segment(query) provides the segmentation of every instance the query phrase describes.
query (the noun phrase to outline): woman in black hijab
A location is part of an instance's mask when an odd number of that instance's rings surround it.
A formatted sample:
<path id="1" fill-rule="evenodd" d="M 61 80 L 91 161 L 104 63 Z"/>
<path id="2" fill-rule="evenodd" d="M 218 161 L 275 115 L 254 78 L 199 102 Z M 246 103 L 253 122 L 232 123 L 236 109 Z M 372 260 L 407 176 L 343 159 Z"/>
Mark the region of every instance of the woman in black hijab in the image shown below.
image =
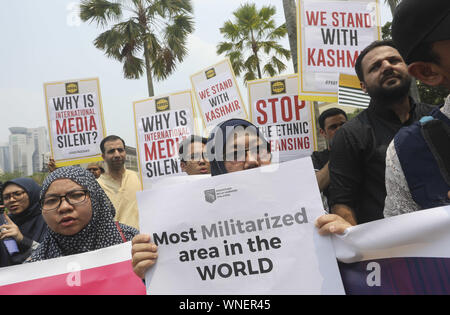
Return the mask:
<path id="1" fill-rule="evenodd" d="M 4 243 L 0 241 L 0 267 L 4 267 L 21 263 L 30 256 L 32 248 L 37 247 L 44 237 L 46 232 L 46 224 L 42 217 L 39 202 L 39 195 L 41 188 L 35 181 L 30 178 L 17 178 L 6 182 L 3 186 L 3 197 L 5 206 L 9 212 L 8 216 L 3 214 L 7 224 L 1 226 L 0 238 L 3 240 L 10 237 L 14 238 L 18 244 L 19 253 L 10 255 L 5 247 Z"/>
<path id="2" fill-rule="evenodd" d="M 214 176 L 244 170 L 267 165 L 271 163 L 270 145 L 265 139 L 256 126 L 246 120 L 238 119 L 230 119 L 220 124 L 213 129 L 208 139 L 207 148 L 211 165 L 211 174 Z"/>

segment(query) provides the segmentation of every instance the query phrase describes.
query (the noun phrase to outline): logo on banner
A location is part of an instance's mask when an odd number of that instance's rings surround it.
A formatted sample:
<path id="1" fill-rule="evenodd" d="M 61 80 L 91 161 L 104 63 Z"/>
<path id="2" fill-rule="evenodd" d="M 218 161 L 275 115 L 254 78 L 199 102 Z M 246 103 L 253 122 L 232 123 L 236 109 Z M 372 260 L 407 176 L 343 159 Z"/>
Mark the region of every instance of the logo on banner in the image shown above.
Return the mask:
<path id="1" fill-rule="evenodd" d="M 287 93 L 286 92 L 286 87 L 285 80 L 278 80 L 276 81 L 272 81 L 271 84 L 271 91 L 272 95 L 283 94 Z"/>
<path id="2" fill-rule="evenodd" d="M 231 197 L 232 194 L 237 192 L 238 190 L 232 187 L 224 187 L 226 188 L 204 190 L 204 193 L 205 197 L 205 201 L 212 203 L 218 199 L 221 198 L 226 198 Z"/>
<path id="3" fill-rule="evenodd" d="M 206 71 L 205 72 L 206 78 L 209 79 L 210 79 L 216 76 L 216 73 L 214 68 L 212 68 Z"/>
<path id="4" fill-rule="evenodd" d="M 76 82 L 72 82 L 68 83 L 65 83 L 66 95 L 71 94 L 78 94 L 79 92 L 78 83 Z"/>
<path id="5" fill-rule="evenodd" d="M 155 101 L 156 111 L 159 112 L 169 110 L 170 108 L 169 98 L 167 97 L 163 98 L 157 99 Z"/>
<path id="6" fill-rule="evenodd" d="M 213 203 L 216 199 L 216 193 L 215 189 L 208 189 L 210 190 L 205 190 L 204 193 L 205 197 L 205 201 L 210 202 L 208 203 Z"/>

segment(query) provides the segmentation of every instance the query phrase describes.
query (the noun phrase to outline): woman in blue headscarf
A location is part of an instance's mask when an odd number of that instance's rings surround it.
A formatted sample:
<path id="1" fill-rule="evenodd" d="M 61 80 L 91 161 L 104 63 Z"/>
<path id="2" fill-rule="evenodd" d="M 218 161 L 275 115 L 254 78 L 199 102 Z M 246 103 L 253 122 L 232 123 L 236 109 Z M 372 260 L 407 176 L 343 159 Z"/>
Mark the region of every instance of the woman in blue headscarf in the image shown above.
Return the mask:
<path id="1" fill-rule="evenodd" d="M 0 226 L 0 239 L 12 238 L 17 242 L 19 253 L 11 255 L 8 252 L 3 241 L 0 242 L 0 267 L 2 267 L 19 264 L 29 257 L 33 248 L 37 247 L 44 237 L 46 232 L 46 224 L 41 214 L 39 201 L 40 187 L 35 181 L 30 178 L 17 178 L 6 182 L 3 186 L 3 198 L 5 207 L 8 209 L 9 215 L 2 214 L 6 220 L 6 224 Z"/>
<path id="2" fill-rule="evenodd" d="M 220 124 L 213 129 L 208 139 L 207 148 L 211 165 L 211 172 L 212 176 L 244 170 L 258 167 L 270 164 L 271 160 L 270 145 L 266 140 L 257 127 L 248 121 L 240 119 L 230 119 Z"/>

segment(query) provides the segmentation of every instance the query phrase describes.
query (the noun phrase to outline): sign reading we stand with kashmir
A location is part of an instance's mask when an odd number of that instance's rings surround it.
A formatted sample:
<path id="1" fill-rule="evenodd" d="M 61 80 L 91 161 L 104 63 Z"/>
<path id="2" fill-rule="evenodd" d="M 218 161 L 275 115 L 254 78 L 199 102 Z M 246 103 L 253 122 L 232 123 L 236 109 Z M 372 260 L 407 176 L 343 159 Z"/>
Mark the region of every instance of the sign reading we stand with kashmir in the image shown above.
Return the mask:
<path id="1" fill-rule="evenodd" d="M 192 92 L 189 90 L 150 98 L 134 102 L 134 113 L 137 148 L 139 159 L 139 165 L 141 181 L 144 190 L 150 188 L 152 183 L 164 177 L 183 174 L 178 156 L 179 143 L 194 133 L 195 129 L 194 124 L 192 100 Z"/>
<path id="2" fill-rule="evenodd" d="M 47 118 L 50 136 L 51 151 L 57 167 L 92 162 L 102 160 L 100 147 L 100 143 L 105 135 L 104 123 L 99 83 L 98 77 L 91 79 L 82 79 L 48 83 L 44 84 Z"/>
<path id="3" fill-rule="evenodd" d="M 333 102 L 337 101 L 338 84 L 340 73 L 355 75 L 354 66 L 360 52 L 372 42 L 381 38 L 379 4 L 379 0 L 299 0 L 297 8 L 298 45 L 299 85 L 299 98 L 314 101 L 328 101 Z"/>
<path id="4" fill-rule="evenodd" d="M 316 148 L 316 139 L 314 121 L 314 108 L 312 102 L 300 100 L 298 96 L 298 76 L 294 74 L 266 79 L 251 81 L 248 82 L 248 87 L 250 114 L 250 119 L 263 133 L 266 139 L 270 142 L 272 154 L 272 161 L 277 160 L 281 162 L 311 155 Z"/>
<path id="5" fill-rule="evenodd" d="M 229 59 L 225 60 L 217 64 L 207 68 L 191 76 L 191 81 L 204 125 L 208 131 L 220 123 L 229 119 L 236 118 L 247 119 L 248 117 L 242 97 L 232 68 Z"/>

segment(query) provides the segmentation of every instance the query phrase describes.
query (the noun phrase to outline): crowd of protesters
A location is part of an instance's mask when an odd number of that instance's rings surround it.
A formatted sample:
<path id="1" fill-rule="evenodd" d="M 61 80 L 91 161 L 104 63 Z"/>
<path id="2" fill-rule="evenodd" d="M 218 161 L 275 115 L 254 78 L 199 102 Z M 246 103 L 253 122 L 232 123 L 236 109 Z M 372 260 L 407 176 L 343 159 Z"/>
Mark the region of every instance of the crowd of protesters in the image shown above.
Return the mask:
<path id="1" fill-rule="evenodd" d="M 318 119 L 321 133 L 327 141 L 326 149 L 312 154 L 317 181 L 328 214 L 322 216 L 315 222 L 320 234 L 343 233 L 350 226 L 378 220 L 386 217 L 450 204 L 450 95 L 442 106 L 433 106 L 416 101 L 408 95 L 413 77 L 430 86 L 442 86 L 450 89 L 450 3 L 446 1 L 403 0 L 395 11 L 392 27 L 393 40 L 376 41 L 363 50 L 356 61 L 355 71 L 361 83 L 361 87 L 371 98 L 370 106 L 348 122 L 346 113 L 337 108 L 324 111 Z M 148 235 L 139 234 L 139 220 L 136 194 L 141 188 L 139 175 L 125 168 L 126 151 L 124 139 L 112 135 L 105 138 L 100 145 L 104 163 L 90 163 L 86 169 L 74 166 L 57 168 L 52 159 L 49 164 L 50 173 L 41 187 L 29 178 L 19 178 L 6 182 L 2 188 L 3 207 L 7 209 L 0 226 L 0 267 L 31 262 L 90 251 L 132 240 L 132 262 L 135 273 L 142 278 L 158 257 L 157 248 Z M 189 175 L 215 176 L 272 164 L 270 145 L 258 128 L 246 120 L 231 119 L 215 127 L 207 138 L 191 135 L 179 145 L 180 168 Z M 16 247 L 8 245 L 7 241 L 15 241 Z"/>

